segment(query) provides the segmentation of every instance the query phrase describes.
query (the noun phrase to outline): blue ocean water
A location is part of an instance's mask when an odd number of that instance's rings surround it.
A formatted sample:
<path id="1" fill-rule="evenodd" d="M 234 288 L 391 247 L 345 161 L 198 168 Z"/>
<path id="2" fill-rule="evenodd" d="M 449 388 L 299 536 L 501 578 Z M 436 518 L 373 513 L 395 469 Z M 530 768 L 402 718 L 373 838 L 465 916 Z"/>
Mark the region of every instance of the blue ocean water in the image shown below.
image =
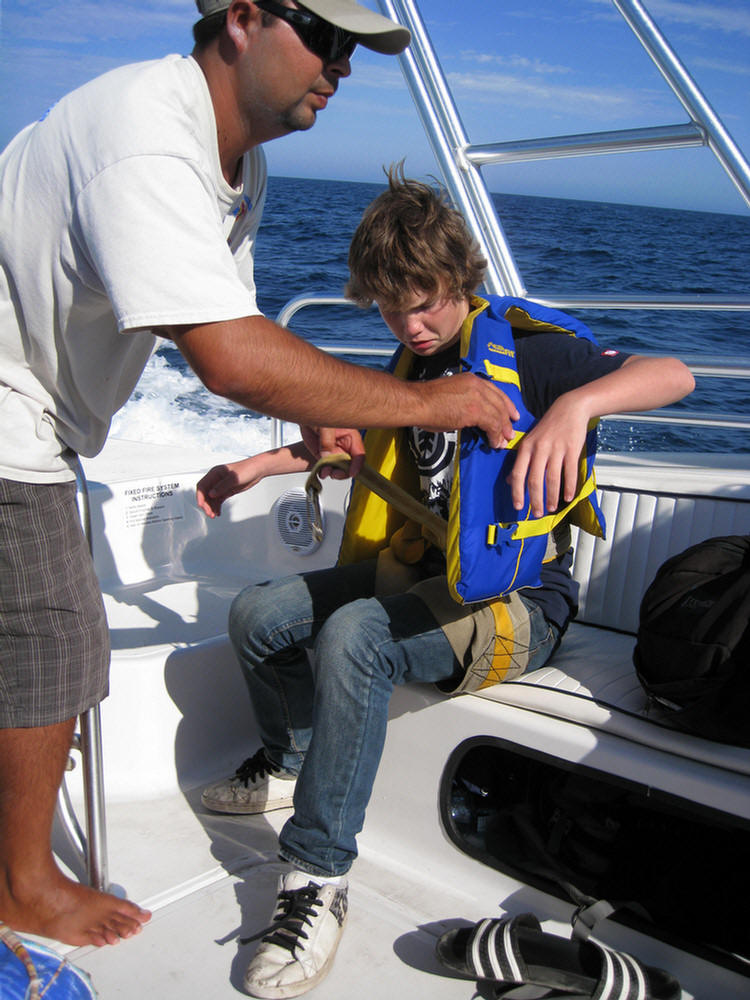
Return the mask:
<path id="1" fill-rule="evenodd" d="M 750 290 L 750 217 L 559 199 L 495 194 L 498 212 L 530 296 L 657 293 L 749 294 Z M 259 306 L 272 319 L 291 298 L 304 292 L 341 294 L 348 276 L 346 261 L 350 238 L 366 206 L 383 188 L 378 184 L 270 177 L 267 206 L 258 240 L 255 268 Z M 177 427 L 182 443 L 189 443 L 192 432 L 205 445 L 205 417 L 211 417 L 211 440 L 215 449 L 247 453 L 265 446 L 269 422 L 209 395 L 191 375 L 176 349 L 166 345 L 158 351 L 131 401 L 118 417 L 113 430 L 121 436 L 136 437 L 141 427 Z M 576 314 L 590 325 L 601 345 L 634 352 L 654 352 L 684 356 L 707 353 L 723 357 L 750 356 L 750 312 L 580 311 Z M 744 451 L 748 445 L 748 432 L 610 421 L 600 431 L 600 447 L 606 450 L 663 450 Z M 367 312 L 351 307 L 313 308 L 298 313 L 291 324 L 294 331 L 320 345 L 340 344 L 393 346 L 393 339 L 375 309 Z M 691 411 L 748 412 L 748 383 L 729 379 L 704 379 L 682 407 Z"/>

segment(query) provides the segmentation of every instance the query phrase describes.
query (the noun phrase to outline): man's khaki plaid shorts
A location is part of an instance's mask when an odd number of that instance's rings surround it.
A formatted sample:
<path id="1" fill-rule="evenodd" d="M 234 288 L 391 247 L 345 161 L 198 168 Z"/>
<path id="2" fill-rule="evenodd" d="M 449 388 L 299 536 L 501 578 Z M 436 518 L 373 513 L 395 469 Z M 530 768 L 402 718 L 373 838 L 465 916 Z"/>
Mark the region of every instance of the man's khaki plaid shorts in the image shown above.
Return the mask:
<path id="1" fill-rule="evenodd" d="M 81 530 L 74 483 L 33 484 L 0 479 L 0 728 L 20 728 L 46 726 L 73 718 L 99 702 L 108 692 L 109 636 L 101 594 L 86 539 Z"/>

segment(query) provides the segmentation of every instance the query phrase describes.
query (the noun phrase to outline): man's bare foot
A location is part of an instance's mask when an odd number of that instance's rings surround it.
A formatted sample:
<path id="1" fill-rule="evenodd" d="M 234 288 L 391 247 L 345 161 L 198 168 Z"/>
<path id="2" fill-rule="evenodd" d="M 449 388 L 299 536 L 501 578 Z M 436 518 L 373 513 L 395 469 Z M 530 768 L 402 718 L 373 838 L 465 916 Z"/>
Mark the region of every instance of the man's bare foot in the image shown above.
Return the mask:
<path id="1" fill-rule="evenodd" d="M 29 892 L 14 884 L 10 892 L 6 892 L 4 886 L 0 886 L 0 918 L 17 932 L 35 934 L 74 946 L 115 944 L 140 932 L 143 926 L 151 917 L 151 913 L 131 902 L 74 882 L 58 871 L 55 877 L 46 881 L 38 881 Z"/>

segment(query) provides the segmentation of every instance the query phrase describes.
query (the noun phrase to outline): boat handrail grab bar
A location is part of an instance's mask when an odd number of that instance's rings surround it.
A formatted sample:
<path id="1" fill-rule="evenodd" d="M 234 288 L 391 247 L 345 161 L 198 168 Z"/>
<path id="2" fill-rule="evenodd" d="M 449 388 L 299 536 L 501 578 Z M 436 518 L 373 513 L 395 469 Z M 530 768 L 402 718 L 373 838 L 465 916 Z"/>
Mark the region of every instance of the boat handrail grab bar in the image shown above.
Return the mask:
<path id="1" fill-rule="evenodd" d="M 675 293 L 662 295 L 640 294 L 631 296 L 594 292 L 584 295 L 570 295 L 563 293 L 541 296 L 525 295 L 530 300 L 552 308 L 580 310 L 589 309 L 641 310 L 728 311 L 750 311 L 750 294 L 725 295 L 717 294 L 685 294 Z M 297 311 L 310 306 L 345 306 L 361 309 L 355 303 L 341 295 L 312 292 L 298 295 L 288 301 L 277 314 L 276 323 L 287 327 Z M 360 350 L 353 349 L 349 353 L 364 353 Z"/>
<path id="2" fill-rule="evenodd" d="M 662 34 L 640 0 L 613 0 L 613 2 L 688 114 L 706 133 L 707 144 L 747 204 L 750 205 L 750 166 L 723 123 Z"/>
<path id="3" fill-rule="evenodd" d="M 647 151 L 705 146 L 708 142 L 707 133 L 695 123 L 684 123 L 671 126 L 657 126 L 634 129 L 603 131 L 524 140 L 475 144 L 470 144 L 463 152 L 471 163 L 479 167 L 493 164 L 516 163 L 551 158 Z"/>
<path id="4" fill-rule="evenodd" d="M 309 292 L 298 295 L 287 301 L 276 316 L 276 323 L 282 326 L 288 326 L 293 316 L 301 309 L 312 306 L 345 306 L 359 308 L 353 301 L 340 294 L 320 292 Z"/>
<path id="5" fill-rule="evenodd" d="M 439 63 L 415 0 L 378 0 L 383 13 L 405 25 L 412 33 L 412 43 L 399 57 L 404 76 L 444 180 L 447 191 L 464 216 L 489 263 L 486 286 L 492 293 L 526 295 L 523 280 L 480 171 L 483 163 L 501 164 L 526 159 L 684 147 L 702 145 L 709 148 L 744 200 L 750 206 L 750 166 L 728 131 L 656 26 L 640 0 L 613 0 L 613 4 L 689 115 L 689 123 L 586 135 L 475 145 L 469 142 L 448 84 Z"/>
<path id="6" fill-rule="evenodd" d="M 654 308 L 713 309 L 747 309 L 750 302 L 749 296 L 730 299 L 720 296 L 682 296 L 685 301 L 681 306 L 676 297 L 665 297 L 657 303 L 650 299 L 593 296 L 586 299 L 575 298 L 543 299 L 534 300 L 556 307 L 642 309 Z M 645 422 L 680 423 L 685 425 L 714 426 L 750 430 L 750 418 L 740 414 L 717 415 L 672 409 L 647 412 L 630 412 L 609 416 L 605 419 Z M 695 376 L 701 377 L 750 379 L 750 356 L 736 356 L 701 354 L 678 355 Z M 276 322 L 286 327 L 297 312 L 310 306 L 341 306 L 359 308 L 355 303 L 341 295 L 322 293 L 309 293 L 296 296 L 287 302 L 278 313 Z M 315 344 L 321 351 L 338 356 L 390 357 L 394 351 L 389 347 L 362 347 L 345 344 Z M 273 418 L 271 430 L 271 447 L 279 447 L 283 441 L 283 421 Z M 660 356 L 658 352 L 644 352 L 644 355 Z"/>
<path id="7" fill-rule="evenodd" d="M 684 354 L 677 355 L 695 376 L 702 377 L 729 378 L 750 378 L 750 356 L 720 356 Z"/>
<path id="8" fill-rule="evenodd" d="M 102 742 L 101 709 L 98 703 L 79 716 L 80 733 L 74 734 L 73 748 L 81 753 L 84 801 L 85 834 L 78 822 L 64 776 L 58 799 L 56 815 L 80 863 L 85 865 L 88 885 L 100 891 L 107 891 L 109 886 Z M 88 485 L 80 458 L 76 458 L 77 503 L 83 532 L 90 550 L 92 546 L 92 535 Z"/>
<path id="9" fill-rule="evenodd" d="M 525 297 L 540 304 L 560 309 L 580 310 L 589 309 L 634 310 L 649 311 L 666 310 L 697 311 L 750 311 L 750 294 L 727 295 L 694 293 L 684 294 L 679 293 L 622 295 L 594 292 L 586 295 L 568 295 L 564 293 L 540 296 L 530 294 Z"/>
<path id="10" fill-rule="evenodd" d="M 671 408 L 664 408 L 660 410 L 648 411 L 631 411 L 615 414 L 609 414 L 601 419 L 605 421 L 616 421 L 634 423 L 648 423 L 706 427 L 727 428 L 750 431 L 750 416 L 742 414 L 729 414 L 718 415 L 708 412 L 689 411 Z"/>
<path id="11" fill-rule="evenodd" d="M 666 296 L 659 300 L 636 297 L 594 296 L 587 298 L 572 297 L 546 298 L 534 298 L 536 302 L 558 308 L 574 306 L 578 308 L 649 309 L 745 310 L 750 309 L 750 295 L 731 298 L 720 296 Z M 704 377 L 750 378 L 750 356 L 734 355 L 691 354 L 687 353 L 678 355 L 694 374 Z M 296 313 L 305 308 L 315 306 L 341 306 L 361 309 L 354 302 L 341 295 L 322 293 L 307 293 L 296 296 L 288 301 L 277 314 L 276 321 L 279 325 L 288 326 Z M 394 351 L 389 347 L 362 347 L 345 344 L 321 344 L 314 345 L 324 352 L 339 355 L 381 357 L 390 357 Z M 645 355 L 660 356 L 658 352 L 641 351 Z"/>

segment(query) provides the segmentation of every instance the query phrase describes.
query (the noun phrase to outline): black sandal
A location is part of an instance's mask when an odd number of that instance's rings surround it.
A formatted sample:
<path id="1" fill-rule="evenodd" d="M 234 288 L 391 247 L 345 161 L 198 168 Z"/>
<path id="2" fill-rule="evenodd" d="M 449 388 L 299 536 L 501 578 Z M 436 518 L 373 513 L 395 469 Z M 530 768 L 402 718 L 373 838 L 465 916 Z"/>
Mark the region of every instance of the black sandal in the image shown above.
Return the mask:
<path id="1" fill-rule="evenodd" d="M 472 926 L 452 930 L 441 936 L 437 944 L 437 956 L 445 966 L 471 979 L 490 980 L 508 989 L 520 985 L 534 985 L 555 990 L 554 996 L 577 1000 L 680 1000 L 681 990 L 678 981 L 664 970 L 643 965 L 633 956 L 604 947 L 592 940 L 570 940 L 542 931 L 539 920 L 531 913 L 505 919 L 487 918 Z"/>

